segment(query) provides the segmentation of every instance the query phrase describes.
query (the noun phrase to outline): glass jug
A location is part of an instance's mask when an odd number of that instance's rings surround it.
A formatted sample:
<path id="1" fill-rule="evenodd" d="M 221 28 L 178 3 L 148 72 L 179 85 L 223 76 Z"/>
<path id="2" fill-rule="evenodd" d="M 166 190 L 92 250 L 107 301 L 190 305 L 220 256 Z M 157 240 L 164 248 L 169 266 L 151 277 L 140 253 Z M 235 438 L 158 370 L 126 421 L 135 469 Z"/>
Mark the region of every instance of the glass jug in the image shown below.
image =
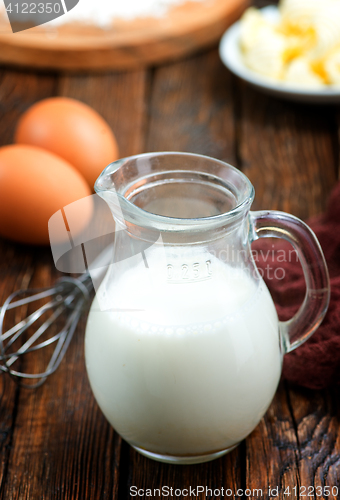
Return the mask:
<path id="1" fill-rule="evenodd" d="M 329 281 L 324 257 L 314 234 L 302 221 L 286 213 L 270 211 L 249 212 L 255 192 L 249 180 L 240 171 L 221 161 L 198 155 L 182 153 L 151 153 L 123 159 L 109 165 L 96 181 L 95 191 L 108 203 L 116 223 L 113 260 L 93 302 L 87 324 L 85 342 L 86 367 L 94 395 L 105 416 L 119 434 L 143 455 L 161 461 L 176 463 L 198 463 L 214 459 L 233 449 L 255 428 L 271 403 L 280 378 L 283 355 L 299 346 L 316 330 L 325 314 L 329 299 Z M 298 313 L 288 322 L 279 322 L 271 296 L 255 265 L 251 251 L 251 243 L 261 237 L 279 237 L 288 240 L 297 251 L 306 279 L 306 296 Z"/>

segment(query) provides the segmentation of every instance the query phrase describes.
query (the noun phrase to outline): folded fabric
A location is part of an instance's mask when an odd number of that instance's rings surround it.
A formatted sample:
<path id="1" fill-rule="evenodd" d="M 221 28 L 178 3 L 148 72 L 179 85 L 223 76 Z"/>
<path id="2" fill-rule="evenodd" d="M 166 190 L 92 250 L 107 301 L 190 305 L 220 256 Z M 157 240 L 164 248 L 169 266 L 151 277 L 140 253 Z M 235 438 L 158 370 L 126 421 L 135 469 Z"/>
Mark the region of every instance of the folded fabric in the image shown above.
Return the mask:
<path id="1" fill-rule="evenodd" d="M 315 233 L 322 247 L 329 270 L 331 287 L 331 297 L 328 311 L 319 329 L 302 346 L 284 356 L 283 372 L 282 377 L 294 383 L 312 389 L 322 389 L 332 384 L 340 384 L 340 183 L 338 183 L 332 192 L 327 210 L 323 216 L 307 221 Z M 298 309 L 303 300 L 305 292 L 305 282 L 300 264 L 290 245 L 285 242 L 273 243 L 264 239 L 259 239 L 254 245 L 255 260 L 272 294 L 280 320 L 286 320 L 292 317 Z"/>

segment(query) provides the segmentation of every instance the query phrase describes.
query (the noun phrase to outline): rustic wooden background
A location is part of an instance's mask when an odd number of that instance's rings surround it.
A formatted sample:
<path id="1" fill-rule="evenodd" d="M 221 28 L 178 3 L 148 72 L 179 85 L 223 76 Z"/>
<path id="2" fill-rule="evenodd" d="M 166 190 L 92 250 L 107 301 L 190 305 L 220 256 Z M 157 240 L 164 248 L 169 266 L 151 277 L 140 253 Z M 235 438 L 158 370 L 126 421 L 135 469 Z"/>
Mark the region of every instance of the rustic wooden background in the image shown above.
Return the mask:
<path id="1" fill-rule="evenodd" d="M 3 394 L 0 405 L 0 499 L 60 500 L 129 499 L 129 487 L 154 488 L 164 485 L 177 488 L 201 485 L 213 488 L 263 488 L 263 498 L 270 498 L 268 488 L 278 487 L 279 499 L 301 498 L 291 489 L 295 486 L 340 486 L 340 417 L 339 390 L 335 388 L 319 392 L 302 389 L 282 382 L 269 411 L 250 437 L 229 455 L 210 463 L 192 466 L 174 466 L 153 462 L 134 452 L 109 426 L 93 398 L 86 375 L 83 354 L 84 316 L 60 369 L 37 391 L 29 391 L 18 387 L 8 378 L 0 377 Z M 220 61 L 216 47 L 186 59 L 159 67 L 123 73 L 85 76 L 72 76 L 24 71 L 7 68 L 0 68 L 0 145 L 10 144 L 18 117 L 33 103 L 46 97 L 58 95 L 74 97 L 88 103 L 104 116 L 116 134 L 122 156 L 148 151 L 175 150 L 201 153 L 225 160 L 238 167 L 250 178 L 256 189 L 255 209 L 263 208 L 284 210 L 305 219 L 324 210 L 329 193 L 339 177 L 339 144 L 340 114 L 337 106 L 312 106 L 286 102 L 260 94 L 232 76 Z M 20 288 L 51 285 L 58 277 L 49 249 L 25 246 L 2 240 L 0 244 L 0 303 L 13 291 Z M 23 361 L 22 369 L 27 369 L 29 361 Z M 283 494 L 289 485 L 291 495 Z"/>

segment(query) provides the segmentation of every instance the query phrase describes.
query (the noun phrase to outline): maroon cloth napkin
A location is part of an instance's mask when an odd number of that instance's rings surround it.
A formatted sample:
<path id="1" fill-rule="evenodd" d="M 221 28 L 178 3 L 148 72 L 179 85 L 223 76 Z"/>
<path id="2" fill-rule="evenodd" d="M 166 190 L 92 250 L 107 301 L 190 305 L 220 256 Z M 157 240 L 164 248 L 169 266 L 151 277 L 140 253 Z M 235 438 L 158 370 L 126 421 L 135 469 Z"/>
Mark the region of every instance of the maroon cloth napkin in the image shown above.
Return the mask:
<path id="1" fill-rule="evenodd" d="M 327 263 L 330 276 L 331 288 L 331 297 L 328 311 L 321 325 L 314 335 L 301 346 L 284 357 L 283 372 L 283 378 L 302 386 L 312 389 L 321 389 L 333 384 L 340 384 L 340 183 L 338 183 L 331 195 L 326 213 L 320 217 L 307 221 L 315 233 L 322 247 Z M 254 245 L 255 260 L 262 273 L 271 292 L 281 320 L 286 320 L 292 317 L 302 303 L 305 291 L 305 283 L 301 267 L 294 253 L 288 251 L 293 248 L 284 242 L 277 244 L 261 238 Z M 272 271 L 267 272 L 270 266 Z M 276 276 L 273 270 L 277 269 Z"/>

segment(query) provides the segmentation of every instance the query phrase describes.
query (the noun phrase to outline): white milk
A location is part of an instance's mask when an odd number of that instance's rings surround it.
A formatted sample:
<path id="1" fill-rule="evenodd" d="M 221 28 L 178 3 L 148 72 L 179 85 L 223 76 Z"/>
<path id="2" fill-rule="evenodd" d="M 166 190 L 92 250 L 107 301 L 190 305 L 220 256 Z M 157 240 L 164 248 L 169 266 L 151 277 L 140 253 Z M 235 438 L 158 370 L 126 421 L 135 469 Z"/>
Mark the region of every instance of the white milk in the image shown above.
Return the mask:
<path id="1" fill-rule="evenodd" d="M 167 278 L 163 279 L 162 268 L 156 264 L 147 270 L 142 262 L 127 271 L 110 286 L 109 294 L 113 307 L 127 307 L 146 310 L 120 312 L 100 311 L 96 297 L 90 311 L 85 340 L 86 365 L 92 389 L 99 405 L 108 420 L 120 435 L 133 445 L 155 453 L 178 456 L 197 455 L 216 452 L 237 444 L 253 430 L 269 406 L 279 381 L 282 361 L 279 342 L 278 319 L 271 297 L 263 282 L 250 279 L 246 272 L 235 270 L 206 254 L 200 261 L 201 272 L 200 276 L 189 263 L 186 282 L 176 271 L 176 258 Z"/>

